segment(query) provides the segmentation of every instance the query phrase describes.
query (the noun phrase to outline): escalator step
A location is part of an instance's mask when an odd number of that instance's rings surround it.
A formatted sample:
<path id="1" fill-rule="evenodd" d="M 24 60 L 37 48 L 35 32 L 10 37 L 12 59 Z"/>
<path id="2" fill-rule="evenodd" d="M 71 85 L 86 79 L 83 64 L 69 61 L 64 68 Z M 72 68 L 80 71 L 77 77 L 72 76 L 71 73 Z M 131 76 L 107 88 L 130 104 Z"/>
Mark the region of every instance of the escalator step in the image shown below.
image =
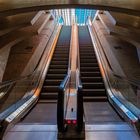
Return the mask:
<path id="1" fill-rule="evenodd" d="M 62 57 L 56 58 L 58 57 L 54 57 L 53 56 L 52 61 L 68 61 L 68 58 L 62 58 L 64 57 L 60 58 Z"/>
<path id="2" fill-rule="evenodd" d="M 102 82 L 103 81 L 102 77 L 81 77 L 82 83 L 87 82 Z"/>
<path id="3" fill-rule="evenodd" d="M 57 98 L 55 99 L 52 98 L 51 100 L 45 99 L 41 99 L 37 102 L 40 103 L 44 104 L 45 102 L 45 104 L 50 103 L 54 103 L 52 104 L 56 103 L 55 104 L 57 103 Z"/>
<path id="4" fill-rule="evenodd" d="M 81 67 L 80 70 L 81 68 L 81 72 L 89 72 L 90 71 L 91 72 L 100 71 L 99 67 Z"/>
<path id="5" fill-rule="evenodd" d="M 92 63 L 86 62 L 88 63 L 83 63 L 81 62 L 80 66 L 83 67 L 98 67 L 98 63 Z"/>
<path id="6" fill-rule="evenodd" d="M 99 83 L 100 82 L 96 83 L 83 83 L 83 88 L 86 89 L 95 89 L 93 88 L 97 89 L 100 88 L 98 89 L 105 88 L 104 85 L 104 83 L 103 82 Z"/>
<path id="7" fill-rule="evenodd" d="M 58 98 L 58 93 L 56 92 L 51 92 L 53 93 L 47 92 L 49 93 L 45 92 L 42 92 L 40 96 L 40 99 L 55 100 Z"/>
<path id="8" fill-rule="evenodd" d="M 64 78 L 66 74 L 47 74 L 46 79 L 63 79 Z"/>
<path id="9" fill-rule="evenodd" d="M 80 59 L 80 64 L 83 63 L 88 63 L 86 62 L 93 63 L 97 63 L 97 60 L 95 59 Z"/>
<path id="10" fill-rule="evenodd" d="M 83 59 L 96 59 L 96 56 L 94 55 L 90 56 L 82 56 L 81 55 L 80 60 Z"/>
<path id="11" fill-rule="evenodd" d="M 95 53 L 91 51 L 92 52 L 80 52 L 80 55 L 83 56 L 95 56 Z"/>
<path id="12" fill-rule="evenodd" d="M 61 56 L 65 55 L 69 55 L 69 52 L 64 52 L 66 51 L 62 52 L 55 51 L 53 55 L 63 55 Z"/>
<path id="13" fill-rule="evenodd" d="M 42 92 L 58 92 L 59 90 L 59 85 L 55 86 L 53 85 L 49 86 L 45 86 L 45 84 L 42 88 Z"/>
<path id="14" fill-rule="evenodd" d="M 82 91 L 84 96 L 106 96 L 106 90 L 104 89 L 83 89 L 83 91 Z"/>
<path id="15" fill-rule="evenodd" d="M 84 102 L 107 102 L 108 99 L 107 96 L 101 96 L 97 97 L 91 96 L 93 97 L 83 97 Z"/>
<path id="16" fill-rule="evenodd" d="M 101 76 L 101 73 L 99 72 L 81 72 L 81 76 L 84 77 L 90 77 L 97 76 L 95 77 Z"/>
<path id="17" fill-rule="evenodd" d="M 68 65 L 68 61 L 53 61 L 52 60 L 51 65 Z"/>
<path id="18" fill-rule="evenodd" d="M 62 81 L 63 80 L 58 80 L 54 79 L 56 80 L 50 79 L 48 79 L 44 81 L 44 86 L 51 85 L 60 85 Z"/>
<path id="19" fill-rule="evenodd" d="M 50 68 L 55 69 L 64 69 L 69 67 L 66 65 L 58 65 L 52 64 L 54 65 L 50 65 Z"/>
<path id="20" fill-rule="evenodd" d="M 66 74 L 67 73 L 67 69 L 49 69 L 48 74 Z"/>

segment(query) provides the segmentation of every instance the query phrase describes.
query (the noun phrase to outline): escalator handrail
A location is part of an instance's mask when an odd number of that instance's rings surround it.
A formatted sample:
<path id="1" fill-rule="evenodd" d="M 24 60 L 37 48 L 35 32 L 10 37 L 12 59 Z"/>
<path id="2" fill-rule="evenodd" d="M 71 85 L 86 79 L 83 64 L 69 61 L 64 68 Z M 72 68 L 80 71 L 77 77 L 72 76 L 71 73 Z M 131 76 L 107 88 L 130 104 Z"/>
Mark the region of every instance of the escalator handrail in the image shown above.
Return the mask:
<path id="1" fill-rule="evenodd" d="M 69 71 L 62 82 L 61 83 L 59 87 L 61 90 L 65 90 L 67 83 L 69 80 L 71 73 L 71 71 Z"/>
<path id="2" fill-rule="evenodd" d="M 0 88 L 10 85 L 19 81 L 20 81 L 30 78 L 32 75 L 33 77 L 33 75 L 37 70 L 38 66 L 39 66 L 43 56 L 45 52 L 44 50 L 43 53 L 42 53 L 40 58 L 37 64 L 34 69 L 30 74 L 23 76 L 21 76 L 17 78 L 11 80 L 3 81 L 5 82 L 0 82 Z M 55 28 L 52 32 L 46 45 L 47 46 L 52 36 L 55 31 Z"/>

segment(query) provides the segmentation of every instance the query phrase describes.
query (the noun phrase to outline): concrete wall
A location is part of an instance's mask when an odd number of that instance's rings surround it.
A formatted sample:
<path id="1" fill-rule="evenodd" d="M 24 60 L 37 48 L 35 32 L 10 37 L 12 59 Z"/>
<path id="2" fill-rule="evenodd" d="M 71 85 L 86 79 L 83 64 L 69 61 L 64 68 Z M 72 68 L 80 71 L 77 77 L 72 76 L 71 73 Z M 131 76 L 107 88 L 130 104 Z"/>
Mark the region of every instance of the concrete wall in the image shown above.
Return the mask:
<path id="1" fill-rule="evenodd" d="M 25 36 L 22 40 L 13 45 L 12 46 L 9 50 L 8 60 L 4 58 L 5 60 L 4 64 L 3 64 L 5 67 L 5 69 L 1 66 L 1 69 L 4 69 L 3 72 L 2 74 L 1 72 L 1 80 L 4 81 L 5 81 L 17 78 L 20 76 L 24 76 L 31 73 L 35 68 L 44 50 L 49 39 L 54 28 L 55 24 L 54 20 L 50 19 L 50 14 L 45 12 L 42 12 L 39 16 L 38 12 L 36 15 L 38 14 L 38 16 L 31 18 L 33 22 L 28 26 L 21 28 L 17 31 L 17 35 L 15 31 L 16 36 L 18 36 L 18 32 L 20 32 L 19 36 Z M 6 54 L 2 54 L 5 56 L 6 58 Z"/>

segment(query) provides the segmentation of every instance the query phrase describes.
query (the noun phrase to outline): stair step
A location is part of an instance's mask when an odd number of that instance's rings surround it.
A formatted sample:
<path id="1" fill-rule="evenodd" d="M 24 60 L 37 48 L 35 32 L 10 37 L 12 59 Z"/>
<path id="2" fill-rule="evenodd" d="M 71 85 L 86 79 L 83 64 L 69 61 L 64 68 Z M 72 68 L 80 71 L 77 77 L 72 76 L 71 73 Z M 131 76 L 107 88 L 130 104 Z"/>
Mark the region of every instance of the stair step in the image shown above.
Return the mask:
<path id="1" fill-rule="evenodd" d="M 82 90 L 83 96 L 106 96 L 106 90 L 104 89 L 84 89 Z"/>
<path id="2" fill-rule="evenodd" d="M 66 74 L 67 73 L 67 69 L 49 69 L 48 74 Z"/>
<path id="3" fill-rule="evenodd" d="M 91 72 L 100 71 L 99 67 L 81 67 L 80 70 L 81 68 L 81 72 L 88 72 L 91 71 L 89 72 L 93 71 Z"/>
<path id="4" fill-rule="evenodd" d="M 106 102 L 108 100 L 107 96 L 103 96 L 95 97 L 91 96 L 93 97 L 83 97 L 83 101 L 86 102 Z"/>
<path id="5" fill-rule="evenodd" d="M 49 79 L 59 79 L 59 80 L 64 78 L 66 74 L 47 74 L 46 79 L 46 80 Z"/>
<path id="6" fill-rule="evenodd" d="M 59 85 L 55 86 L 53 85 L 49 86 L 45 86 L 45 84 L 42 88 L 42 91 L 45 92 L 58 92 L 59 90 Z"/>
<path id="7" fill-rule="evenodd" d="M 61 50 L 65 51 L 69 51 L 69 48 L 65 47 L 59 47 L 57 46 L 55 50 L 56 51 L 63 51 Z"/>
<path id="8" fill-rule="evenodd" d="M 68 61 L 53 61 L 52 59 L 51 65 L 55 65 L 53 64 L 58 65 L 68 65 Z"/>
<path id="9" fill-rule="evenodd" d="M 102 82 L 103 81 L 102 77 L 81 77 L 82 83 L 87 82 Z"/>
<path id="10" fill-rule="evenodd" d="M 43 100 L 45 99 L 41 99 L 37 102 L 40 103 L 47 103 L 45 104 L 50 103 L 57 103 L 57 99 L 53 99 L 47 100 L 48 99 Z"/>
<path id="11" fill-rule="evenodd" d="M 67 51 L 56 51 L 55 50 L 54 55 L 58 54 L 59 55 L 69 55 L 69 52 Z"/>
<path id="12" fill-rule="evenodd" d="M 87 52 L 83 51 L 82 53 L 80 50 L 80 56 L 95 56 L 95 53 L 91 51 L 92 52 Z"/>
<path id="13" fill-rule="evenodd" d="M 86 62 L 93 63 L 97 63 L 97 60 L 95 59 L 80 59 L 80 63 L 88 63 Z"/>
<path id="14" fill-rule="evenodd" d="M 53 56 L 52 61 L 68 61 L 68 57 L 66 58 L 60 57 L 56 58 L 58 57 L 54 57 Z"/>
<path id="15" fill-rule="evenodd" d="M 40 99 L 49 100 L 57 100 L 58 96 L 58 92 L 50 92 L 52 93 L 48 92 L 42 92 L 40 96 Z"/>
<path id="16" fill-rule="evenodd" d="M 54 79 L 56 80 L 50 79 L 48 79 L 44 81 L 44 86 L 49 85 L 60 85 L 63 80 L 58 80 Z"/>
<path id="17" fill-rule="evenodd" d="M 99 72 L 81 72 L 81 77 L 89 77 L 98 76 L 96 77 L 101 76 L 101 73 Z"/>
<path id="18" fill-rule="evenodd" d="M 60 48 L 62 47 L 56 47 L 55 51 L 68 51 L 69 53 L 69 48 L 64 47 Z"/>
<path id="19" fill-rule="evenodd" d="M 80 65 L 82 67 L 98 67 L 98 63 L 91 63 L 89 62 L 85 63 L 81 62 Z"/>
<path id="20" fill-rule="evenodd" d="M 80 50 L 91 50 L 92 49 L 93 51 L 93 46 L 86 46 L 88 45 L 84 46 L 81 45 L 80 48 Z"/>
<path id="21" fill-rule="evenodd" d="M 52 64 L 54 65 L 50 65 L 50 68 L 55 69 L 65 69 L 69 67 L 66 65 L 58 65 Z"/>
<path id="22" fill-rule="evenodd" d="M 80 59 L 96 59 L 96 56 L 95 55 L 89 56 L 91 55 L 86 56 L 82 55 L 84 56 L 80 56 Z"/>
<path id="23" fill-rule="evenodd" d="M 62 53 L 64 54 L 60 53 L 61 54 L 57 53 L 54 53 L 53 56 L 56 57 L 54 56 L 63 57 L 68 57 L 70 55 L 68 54 Z"/>
<path id="24" fill-rule="evenodd" d="M 104 83 L 102 82 L 98 83 L 100 82 L 96 83 L 83 83 L 83 88 L 86 89 L 92 89 L 97 88 L 95 89 L 100 88 L 98 89 L 102 88 L 106 88 L 104 86 Z"/>

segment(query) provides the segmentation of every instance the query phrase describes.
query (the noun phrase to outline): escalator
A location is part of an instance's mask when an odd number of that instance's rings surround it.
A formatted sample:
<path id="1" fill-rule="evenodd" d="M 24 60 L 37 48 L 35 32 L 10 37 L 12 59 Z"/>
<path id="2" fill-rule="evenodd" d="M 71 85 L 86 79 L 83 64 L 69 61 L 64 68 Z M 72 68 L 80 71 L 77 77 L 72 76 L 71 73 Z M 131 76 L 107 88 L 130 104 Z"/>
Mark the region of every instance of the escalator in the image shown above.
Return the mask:
<path id="1" fill-rule="evenodd" d="M 21 139 L 27 139 L 25 140 L 33 139 L 35 140 L 40 138 L 43 139 L 49 134 L 45 132 L 52 128 L 52 124 L 55 128 L 55 132 L 57 130 L 57 126 L 56 128 L 57 122 L 57 98 L 60 84 L 64 79 L 65 75 L 67 74 L 69 57 L 69 53 L 71 34 L 71 27 L 69 26 L 63 26 L 60 33 L 54 52 L 52 58 L 42 89 L 40 95 L 39 99 L 37 103 L 25 117 L 10 130 L 4 138 L 4 140 L 12 140 L 16 138 L 19 134 L 18 132 L 20 131 L 20 135 Z M 50 136 L 51 138 L 49 139 L 55 139 Z M 13 132 L 12 134 L 10 133 Z"/>
<path id="2" fill-rule="evenodd" d="M 52 57 L 52 61 L 51 62 L 45 79 L 40 95 L 39 100 L 37 104 L 31 111 L 23 120 L 22 123 L 26 123 L 31 122 L 39 123 L 56 124 L 57 119 L 56 115 L 57 109 L 57 98 L 60 84 L 63 80 L 66 74 L 67 74 L 69 55 L 70 42 L 71 28 L 66 26 L 65 26 L 63 27 L 62 27 L 58 41 Z M 39 114 L 44 114 L 44 113 L 48 115 L 41 115 Z M 67 35 L 66 33 L 67 31 Z"/>
<path id="3" fill-rule="evenodd" d="M 84 103 L 84 107 L 86 123 L 91 124 L 99 122 L 122 122 L 122 120 L 116 113 L 113 109 L 108 102 L 107 95 L 104 83 L 101 74 L 99 66 L 90 37 L 90 35 L 87 27 L 79 27 L 79 37 L 80 57 L 80 62 L 81 80 L 83 85 L 83 89 Z"/>
<path id="4" fill-rule="evenodd" d="M 70 39 L 71 32 L 71 28 L 69 27 L 64 26 L 62 29 L 61 33 L 58 40 L 57 45 L 54 52 L 52 60 L 50 64 L 50 66 L 45 80 L 44 83 L 41 93 L 40 98 L 40 102 L 48 100 L 55 101 L 57 100 L 57 97 L 60 84 L 64 79 L 67 73 L 68 67 L 69 57 Z"/>
<path id="5" fill-rule="evenodd" d="M 101 73 L 99 66 L 94 49 L 93 47 L 91 38 L 87 26 L 82 26 L 78 28 L 79 36 L 79 43 L 80 63 L 80 71 L 81 79 L 83 87 L 82 92 L 83 95 L 84 113 L 85 124 L 86 138 L 90 140 L 93 136 L 96 140 L 113 139 L 111 140 L 118 139 L 137 139 L 137 137 L 132 127 L 127 124 L 120 116 L 108 101 L 107 92 Z"/>

